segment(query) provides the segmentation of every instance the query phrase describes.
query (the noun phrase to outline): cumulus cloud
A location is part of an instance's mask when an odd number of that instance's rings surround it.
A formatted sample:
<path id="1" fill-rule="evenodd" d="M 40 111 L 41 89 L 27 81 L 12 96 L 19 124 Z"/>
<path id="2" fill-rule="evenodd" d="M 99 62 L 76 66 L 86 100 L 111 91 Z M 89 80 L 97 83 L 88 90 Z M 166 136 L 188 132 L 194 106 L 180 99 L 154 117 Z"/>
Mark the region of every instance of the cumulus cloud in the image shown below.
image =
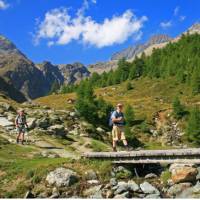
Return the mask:
<path id="1" fill-rule="evenodd" d="M 88 9 L 89 5 L 87 0 L 85 0 L 82 7 L 78 10 L 76 16 L 74 17 L 71 16 L 66 8 L 59 8 L 48 11 L 46 14 L 43 21 L 39 23 L 38 29 L 36 33 L 35 39 L 37 44 L 42 39 L 47 39 L 50 46 L 56 44 L 65 45 L 69 43 L 74 40 L 82 42 L 83 44 L 92 45 L 101 48 L 106 46 L 110 46 L 114 44 L 119 44 L 125 42 L 130 36 L 137 40 L 143 35 L 141 30 L 145 21 L 147 20 L 147 16 L 143 16 L 139 18 L 130 10 L 126 10 L 123 14 L 109 18 L 104 19 L 101 23 L 96 21 L 90 16 L 85 16 L 84 13 L 86 9 Z M 93 3 L 97 1 L 93 1 Z"/>
<path id="2" fill-rule="evenodd" d="M 171 21 L 167 21 L 165 22 L 161 22 L 160 25 L 163 29 L 166 29 L 171 27 L 172 26 L 172 22 Z"/>
<path id="3" fill-rule="evenodd" d="M 8 5 L 4 0 L 0 0 L 0 10 L 4 10 L 8 8 L 9 7 L 9 3 Z"/>

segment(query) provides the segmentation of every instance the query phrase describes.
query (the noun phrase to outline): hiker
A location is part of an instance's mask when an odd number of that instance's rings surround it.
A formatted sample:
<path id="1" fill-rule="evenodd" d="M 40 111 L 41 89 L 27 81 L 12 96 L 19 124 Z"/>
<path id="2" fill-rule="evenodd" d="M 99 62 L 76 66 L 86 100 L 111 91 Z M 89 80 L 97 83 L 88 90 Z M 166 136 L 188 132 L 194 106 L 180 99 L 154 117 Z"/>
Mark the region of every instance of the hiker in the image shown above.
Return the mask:
<path id="1" fill-rule="evenodd" d="M 117 141 L 122 140 L 124 145 L 128 151 L 128 145 L 127 141 L 125 137 L 124 126 L 125 126 L 125 122 L 124 115 L 122 111 L 123 111 L 123 105 L 119 103 L 118 105 L 117 103 L 117 109 L 112 113 L 111 118 L 113 124 L 112 133 L 113 151 L 117 152 L 116 145 Z"/>
<path id="2" fill-rule="evenodd" d="M 26 121 L 26 117 L 25 113 L 23 109 L 21 109 L 18 113 L 18 114 L 15 120 L 15 125 L 18 133 L 16 141 L 17 145 L 18 144 L 21 138 L 21 143 L 24 144 L 24 135 L 26 131 L 26 130 L 28 127 L 28 125 Z"/>

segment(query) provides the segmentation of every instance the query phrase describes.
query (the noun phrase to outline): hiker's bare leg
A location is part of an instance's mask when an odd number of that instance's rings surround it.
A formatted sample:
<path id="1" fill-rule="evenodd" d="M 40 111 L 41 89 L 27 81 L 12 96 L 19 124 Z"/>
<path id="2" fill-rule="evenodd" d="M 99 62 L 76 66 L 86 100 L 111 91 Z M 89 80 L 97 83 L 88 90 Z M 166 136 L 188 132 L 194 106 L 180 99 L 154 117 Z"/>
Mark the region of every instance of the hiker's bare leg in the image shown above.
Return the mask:
<path id="1" fill-rule="evenodd" d="M 128 144 L 126 139 L 124 139 L 123 142 L 124 146 L 127 146 Z"/>
<path id="2" fill-rule="evenodd" d="M 17 144 L 19 142 L 21 133 L 19 132 L 17 136 L 17 140 L 16 138 Z"/>
<path id="3" fill-rule="evenodd" d="M 113 141 L 113 150 L 116 151 L 116 142 L 118 141 L 114 140 Z"/>
<path id="4" fill-rule="evenodd" d="M 23 145 L 24 139 L 24 133 L 21 134 L 22 137 L 20 138 L 22 138 L 21 141 Z"/>

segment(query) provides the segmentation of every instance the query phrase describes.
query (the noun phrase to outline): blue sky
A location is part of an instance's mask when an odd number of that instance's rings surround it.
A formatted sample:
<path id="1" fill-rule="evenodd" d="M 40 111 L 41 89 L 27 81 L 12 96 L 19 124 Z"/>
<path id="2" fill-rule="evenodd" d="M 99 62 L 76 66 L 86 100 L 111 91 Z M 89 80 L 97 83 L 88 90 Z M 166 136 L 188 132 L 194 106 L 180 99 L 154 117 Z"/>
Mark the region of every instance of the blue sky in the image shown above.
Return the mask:
<path id="1" fill-rule="evenodd" d="M 184 31 L 194 23 L 199 21 L 199 17 L 200 0 L 0 0 L 0 33 L 8 38 L 15 43 L 20 50 L 36 63 L 48 60 L 55 64 L 62 63 L 71 63 L 78 61 L 87 64 L 108 60 L 113 53 L 134 44 L 143 42 L 153 35 L 160 33 L 168 34 L 173 37 Z"/>

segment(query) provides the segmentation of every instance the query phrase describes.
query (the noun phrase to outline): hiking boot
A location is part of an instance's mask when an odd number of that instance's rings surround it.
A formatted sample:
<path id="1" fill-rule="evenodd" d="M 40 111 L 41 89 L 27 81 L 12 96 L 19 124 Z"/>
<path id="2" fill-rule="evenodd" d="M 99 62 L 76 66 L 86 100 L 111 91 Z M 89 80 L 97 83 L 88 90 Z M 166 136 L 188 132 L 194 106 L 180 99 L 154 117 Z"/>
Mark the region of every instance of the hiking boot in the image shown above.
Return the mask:
<path id="1" fill-rule="evenodd" d="M 21 143 L 23 146 L 25 141 L 24 142 L 24 139 Z"/>
<path id="2" fill-rule="evenodd" d="M 19 144 L 19 139 L 16 139 L 16 144 Z"/>
<path id="3" fill-rule="evenodd" d="M 116 147 L 112 147 L 113 151 L 113 152 L 117 152 L 117 151 Z"/>
<path id="4" fill-rule="evenodd" d="M 128 146 L 125 146 L 126 151 L 132 151 L 133 149 L 133 148 L 127 145 Z"/>

